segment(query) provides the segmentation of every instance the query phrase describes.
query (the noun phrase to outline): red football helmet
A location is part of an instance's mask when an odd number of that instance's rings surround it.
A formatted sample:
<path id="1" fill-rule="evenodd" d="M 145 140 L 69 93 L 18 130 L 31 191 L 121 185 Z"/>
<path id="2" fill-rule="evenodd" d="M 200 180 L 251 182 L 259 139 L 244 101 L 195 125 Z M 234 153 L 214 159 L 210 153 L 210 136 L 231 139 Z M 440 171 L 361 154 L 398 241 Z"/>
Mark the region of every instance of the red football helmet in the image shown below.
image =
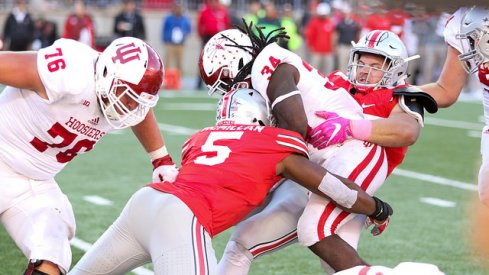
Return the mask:
<path id="1" fill-rule="evenodd" d="M 250 38 L 244 33 L 237 29 L 230 29 L 219 32 L 215 35 L 207 42 L 200 55 L 198 63 L 201 77 L 204 82 L 209 88 L 209 95 L 216 93 L 223 95 L 232 89 L 239 88 L 248 88 L 249 84 L 245 81 L 251 77 L 247 76 L 241 83 L 234 87 L 230 86 L 237 74 L 246 64 L 252 60 L 251 50 L 252 46 Z"/>
<path id="2" fill-rule="evenodd" d="M 131 37 L 124 37 L 115 40 L 101 53 L 97 61 L 95 71 L 95 77 L 96 91 L 101 107 L 103 113 L 110 125 L 117 129 L 120 129 L 136 125 L 142 121 L 146 116 L 150 109 L 156 105 L 158 98 L 158 93 L 163 81 L 164 73 L 164 66 L 160 57 L 153 48 L 143 41 L 139 39 Z M 137 106 L 134 109 L 126 105 L 131 101 L 137 102 Z"/>

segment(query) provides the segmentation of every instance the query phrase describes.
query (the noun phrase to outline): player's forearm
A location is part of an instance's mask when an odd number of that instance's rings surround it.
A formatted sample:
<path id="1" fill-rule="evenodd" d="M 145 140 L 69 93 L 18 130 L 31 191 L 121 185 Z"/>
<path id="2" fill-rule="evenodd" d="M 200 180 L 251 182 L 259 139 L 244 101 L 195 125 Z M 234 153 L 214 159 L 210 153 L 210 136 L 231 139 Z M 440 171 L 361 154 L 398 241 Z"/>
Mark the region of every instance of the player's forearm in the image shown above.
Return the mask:
<path id="1" fill-rule="evenodd" d="M 147 153 L 152 152 L 164 146 L 164 141 L 156 121 L 156 119 L 152 110 L 150 110 L 147 115 L 145 119 L 140 123 L 132 127 L 133 132 L 140 142 L 146 151 Z"/>
<path id="2" fill-rule="evenodd" d="M 404 114 L 398 117 L 374 120 L 372 122 L 372 131 L 370 135 L 366 140 L 366 141 L 386 147 L 400 147 L 409 146 L 415 143 L 420 133 L 420 128 L 417 122 L 414 118 L 406 114 Z"/>

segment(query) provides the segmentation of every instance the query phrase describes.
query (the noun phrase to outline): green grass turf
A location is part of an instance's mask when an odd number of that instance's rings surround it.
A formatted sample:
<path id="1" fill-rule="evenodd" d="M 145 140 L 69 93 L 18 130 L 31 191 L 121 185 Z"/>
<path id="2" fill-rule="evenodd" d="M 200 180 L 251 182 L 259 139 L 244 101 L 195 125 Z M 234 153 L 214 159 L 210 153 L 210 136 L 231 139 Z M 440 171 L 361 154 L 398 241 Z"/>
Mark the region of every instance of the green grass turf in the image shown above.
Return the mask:
<path id="1" fill-rule="evenodd" d="M 467 214 L 471 206 L 469 202 L 476 196 L 476 191 L 469 191 L 396 175 L 392 175 L 378 192 L 378 196 L 390 202 L 395 212 L 389 228 L 381 236 L 373 237 L 365 230 L 360 241 L 359 252 L 368 262 L 392 267 L 403 261 L 414 261 L 434 263 L 448 274 L 489 274 L 489 270 L 479 265 L 481 261 L 468 245 L 467 237 L 471 232 Z M 151 165 L 142 147 L 128 129 L 116 134 L 110 134 L 89 153 L 80 156 L 67 166 L 56 178 L 62 189 L 69 197 L 74 209 L 77 221 L 77 238 L 92 244 L 117 216 L 131 194 L 151 180 Z M 423 173 L 465 182 L 476 183 L 480 157 L 479 151 L 480 139 L 467 136 L 467 130 L 436 126 L 427 123 L 416 145 L 411 147 L 401 169 Z M 201 93 L 197 97 L 186 93 L 168 93 L 163 95 L 155 111 L 159 120 L 164 126 L 173 125 L 196 129 L 214 124 L 216 98 L 210 98 Z M 306 249 L 296 244 L 260 258 L 252 266 L 251 274 L 322 274 L 319 262 L 313 254 Z M 0 274 L 22 274 L 26 261 L 4 230 L 0 228 Z M 482 106 L 478 104 L 460 102 L 449 109 L 442 110 L 437 114 L 427 116 L 442 119 L 480 123 L 479 118 L 482 114 Z M 169 150 L 175 161 L 180 163 L 180 147 L 189 135 L 162 130 Z M 420 197 L 432 197 L 456 202 L 456 207 L 444 208 L 420 202 Z M 230 229 L 215 238 L 213 242 L 219 258 L 230 234 Z M 112 201 L 111 206 L 100 206 L 89 203 L 82 198 L 87 195 L 97 195 Z M 73 263 L 77 262 L 84 252 L 73 247 Z M 206 110 L 186 110 L 193 107 Z"/>

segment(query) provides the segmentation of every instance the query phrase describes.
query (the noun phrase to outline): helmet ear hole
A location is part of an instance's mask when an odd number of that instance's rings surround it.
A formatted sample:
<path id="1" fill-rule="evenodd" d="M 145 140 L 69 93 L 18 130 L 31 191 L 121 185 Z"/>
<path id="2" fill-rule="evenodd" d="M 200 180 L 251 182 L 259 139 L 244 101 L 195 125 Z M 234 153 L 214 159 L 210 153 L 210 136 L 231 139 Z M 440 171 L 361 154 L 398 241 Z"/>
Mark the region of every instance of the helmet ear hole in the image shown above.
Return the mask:
<path id="1" fill-rule="evenodd" d="M 103 76 L 104 77 L 106 77 L 108 72 L 107 71 L 107 67 L 104 67 Z"/>

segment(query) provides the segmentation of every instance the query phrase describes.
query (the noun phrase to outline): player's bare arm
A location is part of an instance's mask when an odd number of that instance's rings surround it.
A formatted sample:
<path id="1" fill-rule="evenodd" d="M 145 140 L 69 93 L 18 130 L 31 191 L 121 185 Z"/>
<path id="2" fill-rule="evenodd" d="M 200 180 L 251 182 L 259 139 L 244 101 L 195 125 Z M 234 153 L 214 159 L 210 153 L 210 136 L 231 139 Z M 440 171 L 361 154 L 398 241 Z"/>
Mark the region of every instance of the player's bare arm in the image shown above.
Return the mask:
<path id="1" fill-rule="evenodd" d="M 451 46 L 448 46 L 446 60 L 439 78 L 437 82 L 425 84 L 426 85 L 419 86 L 419 88 L 432 96 L 436 101 L 439 107 L 448 107 L 456 102 L 467 79 L 467 75 L 458 57 L 459 53 L 456 49 Z"/>
<path id="2" fill-rule="evenodd" d="M 47 99 L 47 95 L 43 84 L 39 76 L 37 69 L 37 52 L 15 52 L 7 51 L 5 52 L 0 52 L 0 83 L 4 85 L 16 87 L 22 89 L 32 90 L 39 94 L 42 98 Z"/>
<path id="3" fill-rule="evenodd" d="M 396 105 L 387 119 L 372 120 L 372 131 L 370 137 L 366 140 L 372 143 L 388 147 L 398 147 L 409 146 L 415 143 L 420 133 L 421 127 L 417 120 L 411 115 L 402 110 L 399 105 Z"/>
<path id="4" fill-rule="evenodd" d="M 370 216 L 376 214 L 377 210 L 376 200 L 366 193 L 357 185 L 353 182 L 347 179 L 329 174 L 324 168 L 317 164 L 310 161 L 304 157 L 296 154 L 292 154 L 277 164 L 277 173 L 285 177 L 293 180 L 302 185 L 312 192 L 319 195 L 335 201 L 337 205 L 351 212 L 363 214 Z M 324 177 L 337 177 L 345 186 L 338 186 L 332 187 L 326 191 L 331 190 L 335 191 L 329 195 L 319 189 L 325 190 L 321 187 Z M 350 206 L 345 208 L 344 202 L 349 200 L 348 204 L 354 203 Z M 328 180 L 327 184 L 334 184 L 334 180 Z M 353 198 L 347 193 L 353 193 L 354 197 Z M 355 190 L 357 192 L 351 192 L 351 190 Z M 388 217 L 381 217 L 384 219 Z"/>
<path id="5" fill-rule="evenodd" d="M 299 80 L 299 72 L 295 67 L 289 64 L 281 63 L 275 70 L 271 77 L 267 90 L 267 94 L 270 100 L 270 104 L 272 105 L 272 113 L 275 117 L 277 119 L 278 127 L 298 132 L 305 138 L 307 134 L 307 118 L 304 109 L 302 99 L 299 93 L 295 93 L 293 92 L 298 91 L 297 84 Z"/>
<path id="6" fill-rule="evenodd" d="M 152 110 L 150 110 L 143 121 L 136 125 L 131 127 L 133 132 L 143 146 L 146 152 L 151 152 L 160 148 L 164 146 L 163 138 L 159 129 L 157 123 L 155 116 Z"/>

